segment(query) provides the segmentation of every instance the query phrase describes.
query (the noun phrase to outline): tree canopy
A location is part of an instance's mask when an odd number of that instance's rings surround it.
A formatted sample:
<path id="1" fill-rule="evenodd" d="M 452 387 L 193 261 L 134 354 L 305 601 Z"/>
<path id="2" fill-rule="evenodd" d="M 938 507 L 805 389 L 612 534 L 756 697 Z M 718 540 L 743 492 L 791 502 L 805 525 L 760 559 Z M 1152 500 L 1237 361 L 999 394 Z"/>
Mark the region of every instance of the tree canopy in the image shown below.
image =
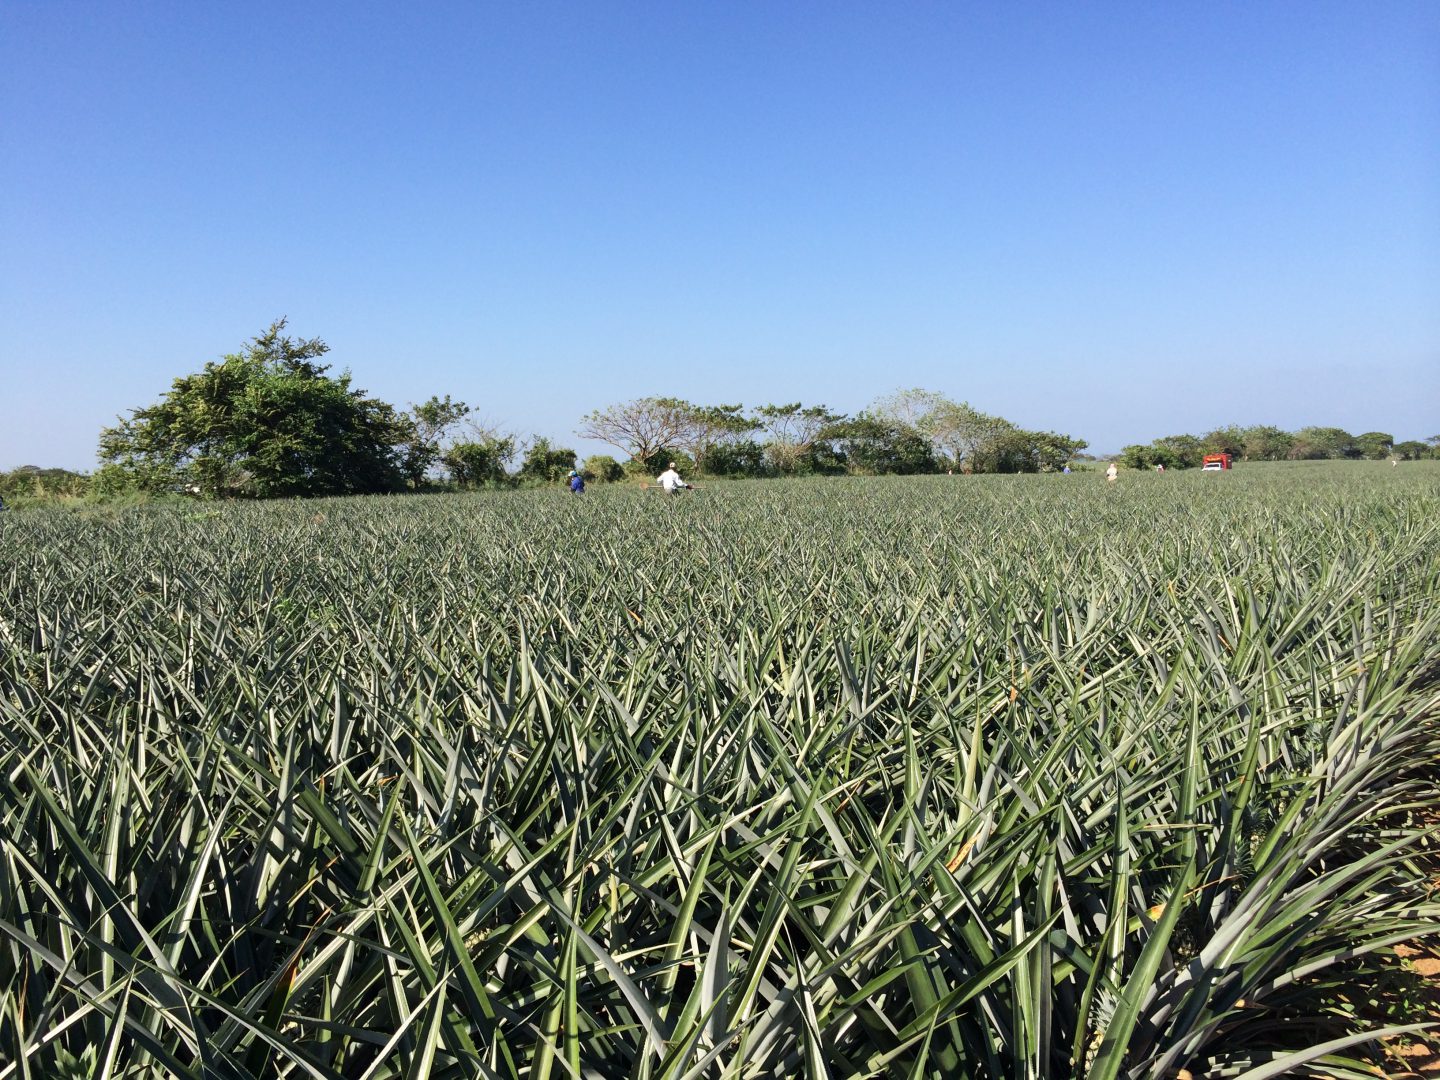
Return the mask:
<path id="1" fill-rule="evenodd" d="M 765 449 L 765 458 L 773 469 L 782 474 L 825 471 L 824 451 L 827 438 L 847 417 L 822 405 L 805 406 L 800 402 L 760 406 L 754 410 L 758 428 L 770 437 Z"/>
<path id="2" fill-rule="evenodd" d="M 662 451 L 682 447 L 694 440 L 696 408 L 688 402 L 672 397 L 646 397 L 597 409 L 584 417 L 577 432 L 581 437 L 603 442 L 620 450 L 648 467 Z"/>
<path id="3" fill-rule="evenodd" d="M 529 440 L 519 472 L 521 478 L 546 483 L 555 483 L 563 480 L 576 464 L 576 455 L 573 449 L 554 446 L 548 438 L 536 435 Z"/>
<path id="4" fill-rule="evenodd" d="M 238 352 L 206 364 L 200 372 L 178 378 L 156 404 L 133 410 L 130 417 L 101 432 L 99 456 L 112 475 L 119 474 L 130 486 L 147 491 L 191 490 L 206 495 L 305 496 L 392 491 L 404 486 L 403 452 L 413 433 L 412 424 L 391 406 L 352 386 L 349 372 L 329 376 L 329 366 L 315 361 L 330 350 L 322 340 L 286 337 L 283 317 Z"/>
<path id="5" fill-rule="evenodd" d="M 794 402 L 762 405 L 746 411 L 740 404 L 705 406 L 671 397 L 643 398 L 597 410 L 586 416 L 576 434 L 602 440 L 628 453 L 636 467 L 650 468 L 665 456 L 688 456 L 697 468 L 713 475 L 748 477 L 837 473 L 900 474 L 964 470 L 1012 472 L 1059 469 L 1087 443 L 1055 432 L 1031 432 L 931 390 L 899 390 L 850 418 L 825 406 Z"/>
<path id="6" fill-rule="evenodd" d="M 1147 444 L 1135 444 L 1122 449 L 1120 459 L 1130 467 L 1143 468 L 1162 464 L 1169 468 L 1198 467 L 1204 454 L 1225 452 L 1240 460 L 1261 461 L 1327 459 L 1361 459 L 1380 460 L 1392 455 L 1408 459 L 1427 457 L 1425 444 L 1413 439 L 1398 444 L 1390 433 L 1375 431 L 1354 435 L 1339 427 L 1309 426 L 1292 433 L 1270 425 L 1228 425 L 1199 436 L 1185 434 L 1164 437 Z"/>
<path id="7" fill-rule="evenodd" d="M 514 438 L 490 434 L 452 443 L 445 451 L 441 460 L 453 483 L 463 489 L 502 486 L 509 480 L 508 469 L 516 451 Z"/>
<path id="8" fill-rule="evenodd" d="M 430 470 L 443 462 L 449 437 L 454 430 L 470 413 L 470 407 L 463 402 L 455 401 L 448 394 L 443 397 L 433 396 L 425 402 L 411 407 L 408 417 L 410 428 L 408 441 L 403 453 L 402 466 L 411 487 L 422 487 Z"/>
<path id="9" fill-rule="evenodd" d="M 526 440 L 476 422 L 470 406 L 447 395 L 433 397 L 402 412 L 354 387 L 349 371 L 331 375 L 323 340 L 288 337 L 283 317 L 233 354 L 177 379 L 160 399 L 101 432 L 99 454 L 103 467 L 94 478 L 82 477 L 86 489 L 108 495 L 124 490 L 260 497 L 326 495 L 414 490 L 441 484 L 463 488 L 555 483 L 577 464 L 574 451 L 538 435 Z M 585 462 L 585 475 L 598 480 L 648 473 L 674 459 L 684 471 L 739 478 L 846 473 L 876 474 L 1057 471 L 1087 448 L 1085 441 L 1055 432 L 1029 430 L 935 391 L 909 387 L 884 396 L 851 417 L 819 403 L 698 404 L 672 396 L 643 397 L 594 410 L 583 417 L 575 434 L 611 445 L 625 454 L 624 463 L 599 455 Z M 1307 427 L 1293 433 L 1268 425 L 1228 425 L 1200 435 L 1178 434 L 1124 448 L 1120 456 L 1131 467 L 1197 467 L 1204 454 L 1224 451 L 1241 460 L 1320 458 L 1440 457 L 1440 436 L 1397 442 L 1389 432 L 1371 431 L 1356 435 L 1335 427 Z M 29 475 L 16 489 L 39 490 Z"/>

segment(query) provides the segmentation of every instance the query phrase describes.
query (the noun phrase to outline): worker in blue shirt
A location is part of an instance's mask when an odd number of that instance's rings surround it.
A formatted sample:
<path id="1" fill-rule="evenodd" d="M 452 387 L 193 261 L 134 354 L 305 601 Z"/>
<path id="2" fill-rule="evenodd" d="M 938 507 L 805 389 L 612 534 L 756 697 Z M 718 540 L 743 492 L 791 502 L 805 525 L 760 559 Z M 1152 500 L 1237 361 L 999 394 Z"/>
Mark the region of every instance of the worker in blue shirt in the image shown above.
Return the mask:
<path id="1" fill-rule="evenodd" d="M 584 477 L 577 471 L 571 470 L 568 475 L 568 480 L 569 490 L 574 494 L 580 494 L 584 492 L 585 488 Z"/>

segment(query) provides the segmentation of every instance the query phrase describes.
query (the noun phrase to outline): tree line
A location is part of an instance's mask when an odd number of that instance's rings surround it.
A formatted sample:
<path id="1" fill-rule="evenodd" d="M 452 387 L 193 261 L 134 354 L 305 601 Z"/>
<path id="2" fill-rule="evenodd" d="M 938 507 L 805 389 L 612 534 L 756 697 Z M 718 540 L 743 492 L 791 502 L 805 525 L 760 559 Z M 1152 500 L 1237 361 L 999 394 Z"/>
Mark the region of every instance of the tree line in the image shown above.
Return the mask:
<path id="1" fill-rule="evenodd" d="M 1030 431 L 935 392 L 909 389 L 881 399 L 852 417 L 819 404 L 701 405 L 671 397 L 648 397 L 607 406 L 584 416 L 575 434 L 614 446 L 619 456 L 596 455 L 579 464 L 574 450 L 538 436 L 525 439 L 475 423 L 470 406 L 447 395 L 401 410 L 354 387 L 349 371 L 336 375 L 320 359 L 330 350 L 322 340 L 289 337 L 281 318 L 242 349 L 179 379 L 156 401 L 101 432 L 96 493 L 181 491 L 211 497 L 274 497 L 393 492 L 445 485 L 467 489 L 556 482 L 578 466 L 590 480 L 617 481 L 630 474 L 652 474 L 673 461 L 688 474 L 722 477 L 932 473 L 945 471 L 1024 472 L 1058 469 L 1087 446 L 1083 440 L 1052 432 Z"/>
<path id="2" fill-rule="evenodd" d="M 1339 427 L 1306 427 L 1292 433 L 1267 424 L 1244 427 L 1232 425 L 1218 428 L 1203 435 L 1182 434 L 1163 437 L 1146 444 L 1124 446 L 1119 456 L 1123 464 L 1133 468 L 1151 468 L 1162 465 L 1166 468 L 1198 467 L 1206 454 L 1227 453 L 1240 461 L 1349 460 L 1417 460 L 1440 457 L 1440 434 L 1425 441 L 1411 440 L 1397 442 L 1391 433 L 1375 431 L 1354 435 Z"/>
<path id="3" fill-rule="evenodd" d="M 699 405 L 672 397 L 648 397 L 611 405 L 584 416 L 577 434 L 616 447 L 632 469 L 648 472 L 671 461 L 702 475 L 743 478 L 852 473 L 870 475 L 951 472 L 1031 472 L 1058 469 L 1086 447 L 1086 441 L 1054 432 L 1028 430 L 932 391 L 911 388 L 880 399 L 853 417 L 821 405 L 798 402 L 762 405 L 748 410 L 739 404 Z"/>
<path id="4" fill-rule="evenodd" d="M 184 492 L 209 497 L 291 497 L 555 483 L 577 468 L 590 480 L 614 482 L 631 475 L 652 476 L 673 460 L 686 475 L 749 478 L 847 474 L 1000 473 L 1054 471 L 1084 454 L 1086 441 L 1061 433 L 1030 430 L 934 391 L 909 388 L 881 398 L 853 416 L 804 402 L 706 405 L 660 395 L 610 404 L 583 416 L 575 434 L 616 449 L 578 463 L 574 450 L 536 435 L 527 439 L 480 424 L 470 406 L 445 394 L 401 410 L 355 387 L 350 372 L 332 373 L 323 340 L 291 338 L 281 318 L 241 349 L 174 381 L 155 404 L 135 409 L 99 435 L 100 468 L 93 476 L 29 467 L 0 475 L 0 494 L 73 497 Z M 1197 465 L 1204 454 L 1224 450 L 1243 460 L 1438 456 L 1440 441 L 1397 443 L 1385 432 L 1351 435 L 1337 428 L 1307 428 L 1291 434 L 1274 427 L 1229 427 L 1198 436 L 1172 436 L 1124 449 L 1119 457 L 1133 467 Z"/>
<path id="5" fill-rule="evenodd" d="M 331 375 L 330 365 L 318 362 L 330 349 L 321 339 L 296 339 L 285 334 L 286 320 L 280 319 L 236 353 L 207 364 L 198 372 L 178 378 L 156 404 L 138 409 L 99 436 L 100 465 L 91 483 L 95 494 L 183 492 L 211 497 L 277 497 L 398 492 L 427 488 L 443 478 L 466 487 L 495 482 L 554 481 L 574 466 L 575 453 L 537 436 L 523 443 L 473 423 L 469 406 L 446 395 L 401 410 L 355 387 L 349 371 Z M 524 453 L 518 472 L 512 469 L 517 453 Z"/>

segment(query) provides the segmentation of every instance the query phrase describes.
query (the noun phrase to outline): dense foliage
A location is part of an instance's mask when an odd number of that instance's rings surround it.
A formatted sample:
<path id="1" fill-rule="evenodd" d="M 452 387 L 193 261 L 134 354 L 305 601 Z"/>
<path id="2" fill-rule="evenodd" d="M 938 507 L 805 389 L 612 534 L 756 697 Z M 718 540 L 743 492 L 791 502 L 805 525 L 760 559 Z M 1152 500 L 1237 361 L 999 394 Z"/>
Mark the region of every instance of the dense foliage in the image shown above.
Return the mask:
<path id="1" fill-rule="evenodd" d="M 324 1077 L 1081 1076 L 1360 1074 L 1344 1022 L 1326 1011 L 1397 942 L 1436 929 L 1437 903 L 1427 891 L 1440 692 L 1440 477 L 1432 467 L 1319 466 L 1216 475 L 851 479 L 710 487 L 682 498 L 612 486 L 575 500 L 553 490 L 9 515 L 0 532 L 0 1060 L 33 1076 Z"/>
<path id="2" fill-rule="evenodd" d="M 656 472 L 672 459 L 684 458 L 696 471 L 718 477 L 749 478 L 815 475 L 906 475 L 960 471 L 1006 473 L 1056 471 L 1087 446 L 1086 441 L 1051 432 L 1030 431 L 932 391 L 911 388 L 880 399 L 854 416 L 799 402 L 763 405 L 747 410 L 740 404 L 705 406 L 672 397 L 650 397 L 609 405 L 582 418 L 579 435 L 606 442 L 628 455 L 633 471 Z"/>
<path id="3" fill-rule="evenodd" d="M 300 340 L 283 335 L 283 318 L 249 343 L 243 351 L 206 364 L 200 372 L 178 378 L 156 404 L 135 410 L 130 417 L 101 433 L 100 450 L 104 481 L 150 492 L 190 491 L 205 495 L 308 496 L 392 491 L 402 488 L 416 429 L 391 406 L 352 388 L 350 374 L 328 375 L 329 366 L 315 362 L 329 350 L 320 339 Z"/>
<path id="4" fill-rule="evenodd" d="M 1243 427 L 1233 425 L 1216 429 L 1200 436 L 1185 434 L 1162 437 L 1149 443 L 1125 446 L 1119 459 L 1130 468 L 1149 468 L 1161 465 L 1168 469 L 1198 467 L 1206 454 L 1225 452 L 1243 461 L 1320 460 L 1379 460 L 1391 457 L 1412 461 L 1440 457 L 1440 436 L 1433 436 L 1424 442 L 1417 440 L 1396 441 L 1392 434 L 1376 431 L 1353 435 L 1341 428 L 1313 426 L 1292 433 L 1270 425 Z"/>
<path id="5" fill-rule="evenodd" d="M 63 496 L 186 493 L 210 497 L 322 496 L 424 490 L 444 485 L 461 490 L 556 483 L 576 466 L 576 453 L 536 434 L 527 440 L 474 423 L 468 403 L 437 395 L 403 412 L 354 388 L 348 371 L 336 377 L 315 360 L 330 351 L 324 341 L 288 338 L 282 318 L 238 352 L 175 380 L 161 399 L 100 433 L 100 472 Z M 1059 471 L 1088 447 L 1084 440 L 1055 432 L 1029 430 L 934 391 L 911 388 L 882 397 L 854 416 L 799 402 L 756 406 L 698 404 L 674 397 L 643 397 L 593 410 L 581 419 L 576 434 L 612 445 L 625 456 L 617 475 L 652 476 L 675 460 L 685 473 L 732 478 L 770 478 L 815 475 L 903 475 L 949 473 L 1023 473 Z M 1242 459 L 1434 457 L 1434 446 L 1373 431 L 1355 437 L 1339 428 L 1309 427 L 1293 435 L 1272 427 L 1231 427 L 1198 436 L 1178 435 L 1124 448 L 1120 460 L 1134 468 L 1194 466 L 1205 453 L 1223 449 Z M 585 478 L 601 482 L 619 477 L 601 461 Z M 519 469 L 511 467 L 523 447 Z M 56 497 L 48 488 L 36 497 Z"/>
<path id="6" fill-rule="evenodd" d="M 0 498 L 7 500 L 26 499 L 80 498 L 88 494 L 91 486 L 91 479 L 89 475 L 59 468 L 41 468 L 33 466 L 23 466 L 6 472 L 0 472 Z"/>

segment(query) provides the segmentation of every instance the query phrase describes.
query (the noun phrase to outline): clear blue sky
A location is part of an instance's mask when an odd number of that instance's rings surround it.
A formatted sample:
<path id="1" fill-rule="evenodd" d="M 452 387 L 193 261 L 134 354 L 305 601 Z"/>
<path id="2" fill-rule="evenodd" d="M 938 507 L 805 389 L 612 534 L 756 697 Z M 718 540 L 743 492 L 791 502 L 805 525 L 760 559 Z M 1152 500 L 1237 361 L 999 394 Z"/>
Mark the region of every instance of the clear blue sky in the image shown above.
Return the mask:
<path id="1" fill-rule="evenodd" d="M 97 430 L 287 314 L 294 334 L 323 337 L 360 386 L 399 405 L 450 392 L 499 425 L 597 451 L 572 435 L 589 408 L 652 393 L 717 403 L 804 400 L 852 412 L 900 386 L 933 388 L 1020 423 L 1084 436 L 1096 450 L 1226 423 L 1329 424 L 1411 438 L 1440 433 L 1440 3 L 1340 3 L 110 3 L 10 0 L 0 6 L 0 463 L 93 467 Z"/>

